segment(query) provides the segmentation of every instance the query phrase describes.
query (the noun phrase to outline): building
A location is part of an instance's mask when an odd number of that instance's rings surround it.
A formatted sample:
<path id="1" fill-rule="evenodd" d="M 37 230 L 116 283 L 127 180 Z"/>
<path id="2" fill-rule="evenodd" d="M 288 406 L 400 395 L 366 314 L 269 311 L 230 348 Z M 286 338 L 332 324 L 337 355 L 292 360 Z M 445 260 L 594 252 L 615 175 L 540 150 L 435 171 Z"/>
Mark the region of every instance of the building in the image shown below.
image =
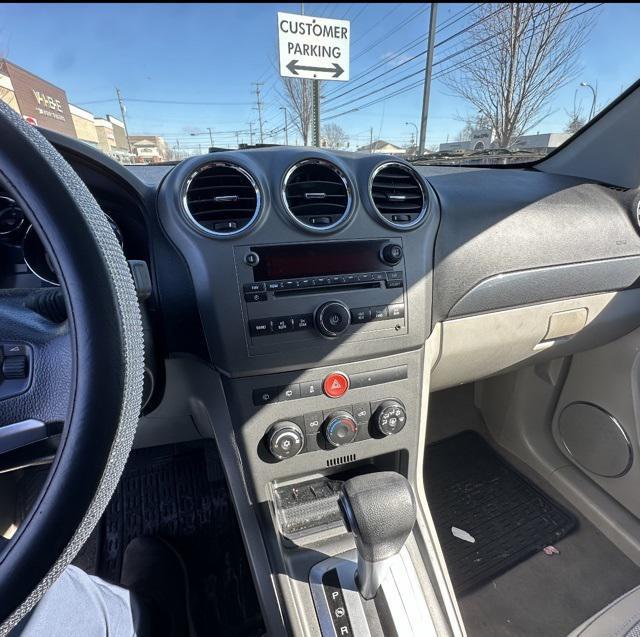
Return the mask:
<path id="1" fill-rule="evenodd" d="M 8 104 L 32 124 L 58 132 L 76 139 L 76 133 L 69 105 L 65 91 L 5 59 L 0 59 L 0 98 Z"/>
<path id="2" fill-rule="evenodd" d="M 129 139 L 131 143 L 133 153 L 137 159 L 142 163 L 150 162 L 167 161 L 170 155 L 168 146 L 163 137 L 155 135 L 130 135 Z"/>
<path id="3" fill-rule="evenodd" d="M 78 139 L 95 147 L 99 147 L 99 141 L 95 121 L 93 114 L 72 104 L 69 104 L 70 111 L 76 134 Z"/>
<path id="4" fill-rule="evenodd" d="M 357 148 L 358 152 L 375 153 L 398 155 L 404 155 L 407 150 L 383 140 L 379 140 L 370 144 Z"/>
<path id="5" fill-rule="evenodd" d="M 572 136 L 568 133 L 544 133 L 540 134 L 524 135 L 518 138 L 512 146 L 514 150 L 538 152 L 546 154 L 551 150 L 558 147 Z"/>
<path id="6" fill-rule="evenodd" d="M 127 138 L 127 134 L 124 122 L 112 115 L 107 115 L 106 118 L 111 123 L 115 141 L 117 151 L 130 152 L 129 142 Z"/>

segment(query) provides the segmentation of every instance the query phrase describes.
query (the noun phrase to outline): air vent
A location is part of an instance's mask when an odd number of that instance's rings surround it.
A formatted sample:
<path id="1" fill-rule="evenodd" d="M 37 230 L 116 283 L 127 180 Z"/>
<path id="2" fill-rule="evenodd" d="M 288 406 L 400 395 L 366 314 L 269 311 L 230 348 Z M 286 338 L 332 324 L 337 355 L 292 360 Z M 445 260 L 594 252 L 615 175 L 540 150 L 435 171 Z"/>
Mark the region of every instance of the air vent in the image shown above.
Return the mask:
<path id="1" fill-rule="evenodd" d="M 374 208 L 385 223 L 395 228 L 402 229 L 409 229 L 419 224 L 425 217 L 428 206 L 427 195 L 420 180 L 411 167 L 397 162 L 388 162 L 377 167 L 372 175 L 370 185 L 370 194 Z"/>
<path id="2" fill-rule="evenodd" d="M 356 461 L 356 455 L 354 454 L 347 455 L 338 457 L 330 459 L 326 461 L 326 467 L 333 467 L 338 466 Z"/>
<path id="3" fill-rule="evenodd" d="M 225 162 L 211 162 L 199 168 L 186 182 L 183 201 L 188 220 L 200 231 L 212 236 L 225 237 L 236 235 L 248 229 L 257 220 L 260 210 L 260 192 L 254 179 L 247 171 L 236 165 Z"/>
<path id="4" fill-rule="evenodd" d="M 311 159 L 297 163 L 287 172 L 283 184 L 283 197 L 285 208 L 295 223 L 306 228 L 319 232 L 331 231 L 346 221 L 351 211 L 352 203 L 349 183 L 341 170 L 327 161 L 316 159 Z"/>

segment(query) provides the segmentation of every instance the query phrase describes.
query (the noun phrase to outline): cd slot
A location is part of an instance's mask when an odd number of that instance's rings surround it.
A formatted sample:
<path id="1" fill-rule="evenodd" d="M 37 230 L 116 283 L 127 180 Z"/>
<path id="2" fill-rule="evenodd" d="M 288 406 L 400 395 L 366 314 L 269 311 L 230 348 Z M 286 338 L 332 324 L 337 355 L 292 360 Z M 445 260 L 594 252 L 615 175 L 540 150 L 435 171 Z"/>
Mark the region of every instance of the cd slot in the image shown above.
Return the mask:
<path id="1" fill-rule="evenodd" d="M 367 283 L 333 284 L 325 286 L 318 286 L 310 288 L 301 288 L 277 291 L 273 292 L 275 297 L 283 297 L 313 294 L 320 294 L 330 292 L 369 289 L 378 289 L 382 286 L 380 282 L 369 282 Z"/>

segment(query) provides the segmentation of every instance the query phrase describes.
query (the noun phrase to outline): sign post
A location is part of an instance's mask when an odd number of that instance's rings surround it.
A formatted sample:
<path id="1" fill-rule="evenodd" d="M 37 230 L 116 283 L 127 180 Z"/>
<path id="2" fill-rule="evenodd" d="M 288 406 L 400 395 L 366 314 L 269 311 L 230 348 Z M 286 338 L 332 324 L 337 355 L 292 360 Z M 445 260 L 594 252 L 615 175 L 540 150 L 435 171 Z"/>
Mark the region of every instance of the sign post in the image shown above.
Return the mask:
<path id="1" fill-rule="evenodd" d="M 280 76 L 312 80 L 313 142 L 315 146 L 320 146 L 320 98 L 319 81 L 348 81 L 350 76 L 349 44 L 350 40 L 350 21 L 346 20 L 329 19 L 303 15 L 278 12 L 278 29 Z"/>

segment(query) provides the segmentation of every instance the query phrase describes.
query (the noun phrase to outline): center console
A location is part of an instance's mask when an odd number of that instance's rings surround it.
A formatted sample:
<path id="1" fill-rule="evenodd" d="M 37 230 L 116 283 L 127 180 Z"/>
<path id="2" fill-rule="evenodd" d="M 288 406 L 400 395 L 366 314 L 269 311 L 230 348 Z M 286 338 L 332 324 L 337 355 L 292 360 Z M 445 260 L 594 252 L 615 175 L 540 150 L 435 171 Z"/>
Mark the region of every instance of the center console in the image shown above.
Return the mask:
<path id="1" fill-rule="evenodd" d="M 182 253 L 190 269 L 211 360 L 222 389 L 227 412 L 211 418 L 227 474 L 239 478 L 229 480 L 252 564 L 263 563 L 254 573 L 266 616 L 282 608 L 285 633 L 314 636 L 385 634 L 375 600 L 357 602 L 355 571 L 363 572 L 338 502 L 343 484 L 353 478 L 389 470 L 406 478 L 418 499 L 417 522 L 403 549 L 394 556 L 386 583 L 393 624 L 405 626 L 398 634 L 425 627 L 414 618 L 437 606 L 437 594 L 427 605 L 424 592 L 429 588 L 424 562 L 424 517 L 419 490 L 426 418 L 425 379 L 429 372 L 424 346 L 431 329 L 431 292 L 433 248 L 440 215 L 435 194 L 405 164 L 378 157 L 304 150 L 305 160 L 292 148 L 216 155 L 216 165 L 232 166 L 252 180 L 245 193 L 261 192 L 255 212 L 246 231 L 215 239 L 184 220 L 185 186 L 204 159 L 189 160 L 174 169 L 165 182 L 159 208 L 163 227 Z M 345 184 L 348 204 L 342 219 L 327 215 L 327 228 L 315 228 L 293 219 L 285 196 L 287 175 L 301 163 L 305 170 L 296 185 L 297 210 L 309 208 L 310 220 L 324 223 L 319 202 Z M 340 180 L 323 181 L 306 164 L 331 163 Z M 430 200 L 416 217 L 409 202 L 417 191 Z M 399 610 L 410 588 L 413 602 L 411 615 Z M 349 622 L 334 623 L 337 610 L 350 608 Z M 376 190 L 391 181 L 395 189 L 390 198 Z M 215 228 L 237 228 L 237 220 L 216 223 Z M 241 201 L 241 196 L 223 194 L 224 203 Z M 386 206 L 402 212 L 384 217 Z M 383 175 L 372 189 L 370 180 Z M 361 621 L 367 613 L 373 620 Z"/>

